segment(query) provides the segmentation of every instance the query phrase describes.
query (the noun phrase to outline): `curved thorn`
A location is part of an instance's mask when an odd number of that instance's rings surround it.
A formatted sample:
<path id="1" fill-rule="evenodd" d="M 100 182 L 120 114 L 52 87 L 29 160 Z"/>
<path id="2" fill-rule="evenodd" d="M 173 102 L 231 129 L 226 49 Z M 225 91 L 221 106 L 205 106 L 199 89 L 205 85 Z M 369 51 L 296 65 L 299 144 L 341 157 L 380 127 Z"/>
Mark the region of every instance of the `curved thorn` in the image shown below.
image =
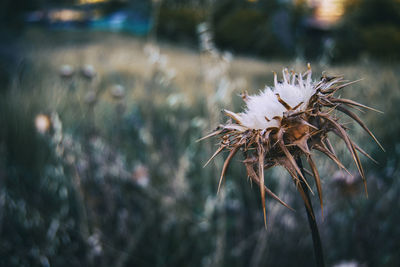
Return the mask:
<path id="1" fill-rule="evenodd" d="M 356 166 L 363 180 L 366 194 L 368 198 L 368 195 L 366 181 L 365 174 L 361 164 L 361 162 L 359 158 L 356 150 L 352 142 L 346 132 L 340 124 L 333 120 L 328 116 L 322 116 L 325 118 L 330 122 L 333 127 L 334 131 L 334 133 L 338 135 L 339 137 L 343 139 L 348 149 L 352 156 Z"/>
<path id="2" fill-rule="evenodd" d="M 220 178 L 218 186 L 217 194 L 219 194 L 221 184 L 226 171 L 228 166 L 229 166 L 230 161 L 234 155 L 235 155 L 239 148 L 240 147 L 234 147 L 231 151 L 230 153 L 226 159 L 224 163 Z"/>
<path id="3" fill-rule="evenodd" d="M 301 119 L 301 123 L 315 130 L 321 130 L 319 129 L 315 126 L 306 121 L 307 120 Z"/>
<path id="4" fill-rule="evenodd" d="M 367 199 L 368 197 L 368 193 L 366 179 L 364 171 L 362 167 L 360 159 L 354 145 L 352 141 L 350 140 L 351 145 L 353 150 L 353 152 L 355 155 L 356 161 L 357 159 L 357 164 L 355 165 L 359 165 L 359 171 L 361 168 L 361 172 L 360 172 L 364 185 L 365 192 Z"/>
<path id="5" fill-rule="evenodd" d="M 254 180 L 255 184 L 260 184 L 260 181 L 258 177 L 253 169 L 252 164 L 248 163 L 245 163 L 247 172 L 249 176 L 252 179 L 249 181 Z M 280 199 L 280 198 L 264 185 L 265 192 L 281 204 L 287 208 L 293 211 L 296 211 L 286 203 Z"/>
<path id="6" fill-rule="evenodd" d="M 292 166 L 296 171 L 300 177 L 306 185 L 312 194 L 314 195 L 314 194 L 311 188 L 307 182 L 305 178 L 301 172 L 298 166 L 293 157 L 284 144 L 282 139 L 280 139 L 278 143 L 281 149 L 284 153 L 287 158 Z"/>
<path id="7" fill-rule="evenodd" d="M 295 181 L 296 186 L 302 198 L 313 219 L 315 220 L 315 217 L 309 201 L 301 185 L 300 186 L 300 181 Z"/>
<path id="8" fill-rule="evenodd" d="M 322 189 L 320 176 L 317 168 L 311 156 L 310 156 L 306 158 L 311 168 L 316 184 L 319 197 L 320 201 L 321 211 L 322 219 L 323 217 L 323 204 Z"/>
<path id="9" fill-rule="evenodd" d="M 301 106 L 304 102 L 302 101 L 294 107 L 293 108 L 292 110 L 295 110 Z"/>
<path id="10" fill-rule="evenodd" d="M 279 93 L 274 94 L 276 95 L 279 102 L 281 104 L 289 111 L 290 110 L 292 110 L 292 107 L 281 98 Z"/>
<path id="11" fill-rule="evenodd" d="M 311 213 L 313 218 L 314 218 L 313 214 L 314 214 L 310 204 L 302 187 L 300 183 L 302 182 L 298 179 L 298 178 L 295 172 L 288 167 L 290 166 L 284 166 L 284 167 L 288 172 L 291 176 L 296 186 L 296 187 L 299 191 L 307 208 L 310 212 L 310 215 Z"/>
<path id="12" fill-rule="evenodd" d="M 258 171 L 260 179 L 259 184 L 261 196 L 262 205 L 263 209 L 264 223 L 266 229 L 267 229 L 266 212 L 265 198 L 264 179 L 264 149 L 262 146 L 262 141 L 259 140 L 258 147 L 258 160 L 259 158 L 258 167 Z"/>
<path id="13" fill-rule="evenodd" d="M 309 170 L 305 168 L 303 168 L 304 171 L 306 175 L 313 176 L 313 173 Z"/>
<path id="14" fill-rule="evenodd" d="M 323 147 L 319 146 L 320 145 L 315 145 L 315 149 L 323 153 L 327 156 L 333 161 L 342 169 L 348 173 L 349 175 L 353 177 L 353 176 L 347 169 L 339 160 L 336 156 L 336 155 L 332 153 L 328 150 Z"/>
<path id="15" fill-rule="evenodd" d="M 223 110 L 225 114 L 234 120 L 240 125 L 242 125 L 240 119 L 239 115 L 235 113 L 225 109 Z"/>
<path id="16" fill-rule="evenodd" d="M 325 143 L 330 152 L 336 156 L 335 150 L 334 149 L 329 139 L 327 137 L 325 140 Z"/>
<path id="17" fill-rule="evenodd" d="M 378 162 L 371 156 L 357 145 L 358 144 L 353 143 L 353 146 L 354 144 L 356 150 L 357 150 L 362 154 L 368 158 L 376 164 L 379 165 L 379 162 Z"/>
<path id="18" fill-rule="evenodd" d="M 347 86 L 361 81 L 365 79 L 363 78 L 353 81 L 342 84 L 338 86 L 336 90 L 342 89 L 343 88 Z"/>
<path id="19" fill-rule="evenodd" d="M 376 109 L 362 104 L 349 99 L 333 98 L 329 100 L 334 103 L 336 102 L 338 103 L 342 103 L 351 106 L 355 106 L 367 109 L 373 111 L 383 114 L 384 112 L 381 111 Z"/>
<path id="20" fill-rule="evenodd" d="M 217 135 L 223 132 L 224 129 L 219 129 L 221 130 L 217 130 L 195 141 L 198 142 L 199 142 L 210 137 L 216 136 Z"/>
<path id="21" fill-rule="evenodd" d="M 203 168 L 207 166 L 215 156 L 216 156 L 226 147 L 224 146 L 220 146 L 210 158 L 204 165 Z"/>
<path id="22" fill-rule="evenodd" d="M 349 110 L 340 106 L 338 106 L 337 109 L 342 112 L 344 113 L 353 119 L 369 134 L 383 151 L 386 151 L 374 135 L 368 128 L 364 123 L 356 114 Z"/>

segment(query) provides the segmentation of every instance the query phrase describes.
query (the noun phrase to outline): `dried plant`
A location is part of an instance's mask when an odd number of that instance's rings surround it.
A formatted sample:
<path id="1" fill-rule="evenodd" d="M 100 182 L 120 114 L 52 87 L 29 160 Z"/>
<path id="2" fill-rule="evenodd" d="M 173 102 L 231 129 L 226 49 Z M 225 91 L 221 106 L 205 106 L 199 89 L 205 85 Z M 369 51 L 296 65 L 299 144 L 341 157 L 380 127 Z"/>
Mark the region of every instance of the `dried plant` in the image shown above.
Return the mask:
<path id="1" fill-rule="evenodd" d="M 351 109 L 365 109 L 376 110 L 351 100 L 334 96 L 339 90 L 357 81 L 350 82 L 346 81 L 340 76 L 323 76 L 320 81 L 313 81 L 311 77 L 312 72 L 309 64 L 308 69 L 304 74 L 291 72 L 286 69 L 283 70 L 283 81 L 278 82 L 276 73 L 274 76 L 274 88 L 267 87 L 257 95 L 250 96 L 243 92 L 242 97 L 248 107 L 241 113 L 235 113 L 227 110 L 223 110 L 229 118 L 228 122 L 220 126 L 213 132 L 199 140 L 215 136 L 220 136 L 219 146 L 206 165 L 222 151 L 227 150 L 229 154 L 224 162 L 218 186 L 219 190 L 230 161 L 237 152 L 241 149 L 245 158 L 243 162 L 246 168 L 248 177 L 260 187 L 261 198 L 265 225 L 266 221 L 265 192 L 286 207 L 291 208 L 269 189 L 264 184 L 264 171 L 278 165 L 283 166 L 292 177 L 308 211 L 313 216 L 312 207 L 307 192 L 307 188 L 312 192 L 301 163 L 301 156 L 305 157 L 311 169 L 308 174 L 314 178 L 320 201 L 322 215 L 323 213 L 323 203 L 321 179 L 311 152 L 313 150 L 320 151 L 333 161 L 341 168 L 347 171 L 345 167 L 339 160 L 328 137 L 328 133 L 332 132 L 344 141 L 364 182 L 366 194 L 367 190 L 364 171 L 359 157 L 358 152 L 372 159 L 367 153 L 352 141 L 347 132 L 347 128 L 340 121 L 336 111 L 343 113 L 359 124 L 374 140 L 383 149 L 379 142 L 365 124 Z"/>

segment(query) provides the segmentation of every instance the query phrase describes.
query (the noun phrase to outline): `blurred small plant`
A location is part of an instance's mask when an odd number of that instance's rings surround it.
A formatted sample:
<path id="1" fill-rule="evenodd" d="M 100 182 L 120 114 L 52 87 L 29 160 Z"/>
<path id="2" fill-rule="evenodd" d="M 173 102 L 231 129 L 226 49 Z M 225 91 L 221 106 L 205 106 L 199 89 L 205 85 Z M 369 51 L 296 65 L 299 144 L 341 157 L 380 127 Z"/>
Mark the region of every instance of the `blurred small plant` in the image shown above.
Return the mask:
<path id="1" fill-rule="evenodd" d="M 354 260 L 349 260 L 351 261 L 342 261 L 339 263 L 334 265 L 333 267 L 364 267 L 367 265 L 358 262 Z"/>
<path id="2" fill-rule="evenodd" d="M 62 78 L 71 78 L 74 74 L 74 68 L 70 65 L 62 65 L 59 70 L 59 73 Z"/>
<path id="3" fill-rule="evenodd" d="M 219 109 L 224 105 L 232 105 L 230 97 L 235 90 L 246 86 L 246 80 L 241 77 L 231 77 L 230 73 L 232 65 L 233 57 L 232 53 L 225 51 L 221 51 L 214 45 L 213 33 L 210 26 L 206 21 L 198 25 L 197 30 L 199 38 L 199 45 L 201 53 L 201 63 L 202 61 L 201 69 L 207 98 L 206 100 L 208 108 L 210 111 L 211 123 L 216 123 L 219 119 Z"/>
<path id="4" fill-rule="evenodd" d="M 302 165 L 301 157 L 305 157 L 311 169 L 309 175 L 314 178 L 319 196 L 322 215 L 323 213 L 323 204 L 321 180 L 318 170 L 311 153 L 312 149 L 320 151 L 333 161 L 341 168 L 347 171 L 336 155 L 328 136 L 328 132 L 333 132 L 344 141 L 353 159 L 367 191 L 365 176 L 358 153 L 359 152 L 370 158 L 368 154 L 353 142 L 348 135 L 346 126 L 340 122 L 334 111 L 339 111 L 348 116 L 360 125 L 376 142 L 383 149 L 375 137 L 358 116 L 349 109 L 354 108 L 373 109 L 354 101 L 334 96 L 339 90 L 353 83 L 345 81 L 343 77 L 337 76 L 331 77 L 323 76 L 320 81 L 313 81 L 311 77 L 312 72 L 309 64 L 306 73 L 290 73 L 287 69 L 283 69 L 283 81 L 278 82 L 276 73 L 274 76 L 274 88 L 267 87 L 258 95 L 250 96 L 245 93 L 241 96 L 248 106 L 242 114 L 224 110 L 229 119 L 227 123 L 219 126 L 216 130 L 202 139 L 214 136 L 219 136 L 221 140 L 218 148 L 206 165 L 217 155 L 226 149 L 230 152 L 224 163 L 218 186 L 218 192 L 230 162 L 236 153 L 241 149 L 245 158 L 243 162 L 246 168 L 248 177 L 260 187 L 265 227 L 267 222 L 266 213 L 265 192 L 286 207 L 291 208 L 264 185 L 264 171 L 275 166 L 283 166 L 291 176 L 305 204 L 310 225 L 312 231 L 318 266 L 323 266 L 323 258 L 319 235 L 311 202 L 307 192 L 312 190 L 306 179 L 305 171 Z"/>
<path id="5" fill-rule="evenodd" d="M 92 90 L 89 90 L 85 95 L 84 99 L 85 103 L 91 106 L 95 104 L 96 103 L 98 99 L 97 100 L 97 95 L 96 91 Z"/>
<path id="6" fill-rule="evenodd" d="M 150 181 L 149 174 L 149 170 L 145 165 L 141 164 L 137 164 L 132 174 L 132 179 L 139 185 L 144 188 L 148 186 Z"/>
<path id="7" fill-rule="evenodd" d="M 97 75 L 96 70 L 93 65 L 87 64 L 83 66 L 81 72 L 83 76 L 84 77 L 89 80 L 92 80 Z"/>
<path id="8" fill-rule="evenodd" d="M 333 184 L 335 185 L 339 192 L 342 196 L 348 196 L 346 197 L 352 196 L 358 193 L 359 191 L 359 184 L 361 183 L 359 178 L 358 175 L 353 175 L 350 173 L 338 170 L 333 174 L 332 179 Z"/>
<path id="9" fill-rule="evenodd" d="M 229 74 L 231 63 L 234 58 L 230 52 L 223 52 L 218 50 L 214 43 L 212 32 L 208 24 L 204 22 L 198 25 L 198 31 L 200 43 L 200 49 L 202 53 L 203 64 L 202 69 L 203 75 L 205 82 L 206 90 L 208 90 L 209 96 L 213 99 L 209 100 L 210 104 L 230 104 L 229 97 L 228 97 L 236 88 L 239 83 L 240 85 L 240 79 L 232 79 Z"/>
<path id="10" fill-rule="evenodd" d="M 159 47 L 155 45 L 151 44 L 147 44 L 144 48 L 144 52 L 148 58 L 149 63 L 154 67 L 152 75 L 152 80 L 154 80 L 161 85 L 168 86 L 176 76 L 176 70 L 168 65 L 168 58 L 166 55 L 162 54 Z"/>
<path id="11" fill-rule="evenodd" d="M 118 84 L 115 84 L 117 85 L 113 85 L 110 89 L 110 92 L 112 96 L 115 100 L 121 100 L 125 95 L 125 89 L 122 85 Z"/>

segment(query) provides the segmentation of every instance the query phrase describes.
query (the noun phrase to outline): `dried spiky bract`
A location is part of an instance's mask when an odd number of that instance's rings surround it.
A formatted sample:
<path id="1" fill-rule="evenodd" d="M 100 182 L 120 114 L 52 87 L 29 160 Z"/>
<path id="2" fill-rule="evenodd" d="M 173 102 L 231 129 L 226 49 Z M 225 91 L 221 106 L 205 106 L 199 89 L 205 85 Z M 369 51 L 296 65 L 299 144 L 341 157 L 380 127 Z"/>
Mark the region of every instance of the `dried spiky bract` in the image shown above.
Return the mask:
<path id="1" fill-rule="evenodd" d="M 314 178 L 319 197 L 322 212 L 323 207 L 321 183 L 319 174 L 311 153 L 313 149 L 320 151 L 336 163 L 340 168 L 346 169 L 338 159 L 328 138 L 328 133 L 332 132 L 344 141 L 364 182 L 366 191 L 365 175 L 357 152 L 370 156 L 366 153 L 351 140 L 344 125 L 340 123 L 334 111 L 340 111 L 355 121 L 380 145 L 373 134 L 356 114 L 351 111 L 352 108 L 373 109 L 351 100 L 335 97 L 335 92 L 355 82 L 346 82 L 341 76 L 329 77 L 323 76 L 320 81 L 311 81 L 311 68 L 308 64 L 308 70 L 302 74 L 290 73 L 284 68 L 283 75 L 283 81 L 278 81 L 275 73 L 273 88 L 266 87 L 260 94 L 252 96 L 245 94 L 241 95 L 248 106 L 243 113 L 235 113 L 227 110 L 223 111 L 230 118 L 227 123 L 218 127 L 215 131 L 202 139 L 218 135 L 221 139 L 219 147 L 209 161 L 222 151 L 226 150 L 230 152 L 224 163 L 218 186 L 218 192 L 229 164 L 234 155 L 241 149 L 245 157 L 244 164 L 250 179 L 260 186 L 260 190 L 265 224 L 266 222 L 265 199 L 265 192 L 288 208 L 288 205 L 281 200 L 270 190 L 264 184 L 264 171 L 276 165 L 283 166 L 291 176 L 307 207 L 311 211 L 310 204 L 300 183 L 304 183 L 310 191 L 311 189 L 298 163 L 301 156 L 305 157 L 311 169 L 310 175 Z"/>

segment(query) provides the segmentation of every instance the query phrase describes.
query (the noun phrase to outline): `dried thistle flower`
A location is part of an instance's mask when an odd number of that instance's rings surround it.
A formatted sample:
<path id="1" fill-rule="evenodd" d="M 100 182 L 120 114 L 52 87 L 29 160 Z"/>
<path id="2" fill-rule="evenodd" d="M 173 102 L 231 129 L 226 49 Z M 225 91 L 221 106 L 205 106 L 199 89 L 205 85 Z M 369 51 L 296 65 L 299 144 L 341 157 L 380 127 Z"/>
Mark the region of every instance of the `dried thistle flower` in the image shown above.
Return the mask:
<path id="1" fill-rule="evenodd" d="M 351 109 L 365 109 L 376 110 L 351 100 L 333 96 L 337 91 L 355 82 L 348 82 L 339 76 L 329 77 L 323 76 L 320 81 L 313 81 L 311 77 L 312 73 L 310 65 L 305 73 L 289 73 L 287 69 L 283 69 L 283 81 L 278 82 L 276 73 L 274 76 L 274 88 L 267 87 L 257 95 L 250 96 L 245 93 L 241 96 L 248 107 L 242 114 L 224 110 L 229 119 L 227 123 L 219 126 L 215 131 L 199 140 L 219 135 L 221 141 L 218 148 L 206 165 L 224 149 L 230 152 L 223 165 L 218 187 L 218 192 L 232 157 L 241 149 L 245 158 L 243 162 L 246 168 L 248 177 L 260 187 L 261 198 L 265 225 L 266 221 L 265 192 L 286 207 L 291 208 L 264 185 L 264 171 L 278 165 L 283 166 L 291 176 L 308 210 L 313 214 L 311 206 L 301 183 L 303 182 L 312 193 L 311 188 L 302 171 L 302 167 L 297 163 L 301 156 L 305 157 L 311 169 L 310 175 L 314 178 L 320 201 L 322 215 L 323 209 L 322 190 L 320 176 L 311 153 L 313 149 L 320 151 L 333 161 L 342 169 L 347 171 L 336 155 L 327 133 L 332 132 L 344 141 L 364 182 L 366 194 L 367 190 L 365 176 L 358 154 L 359 152 L 372 159 L 369 155 L 351 140 L 344 125 L 340 123 L 334 111 L 340 111 L 358 123 L 374 140 L 383 149 L 379 142 L 358 116 Z"/>

